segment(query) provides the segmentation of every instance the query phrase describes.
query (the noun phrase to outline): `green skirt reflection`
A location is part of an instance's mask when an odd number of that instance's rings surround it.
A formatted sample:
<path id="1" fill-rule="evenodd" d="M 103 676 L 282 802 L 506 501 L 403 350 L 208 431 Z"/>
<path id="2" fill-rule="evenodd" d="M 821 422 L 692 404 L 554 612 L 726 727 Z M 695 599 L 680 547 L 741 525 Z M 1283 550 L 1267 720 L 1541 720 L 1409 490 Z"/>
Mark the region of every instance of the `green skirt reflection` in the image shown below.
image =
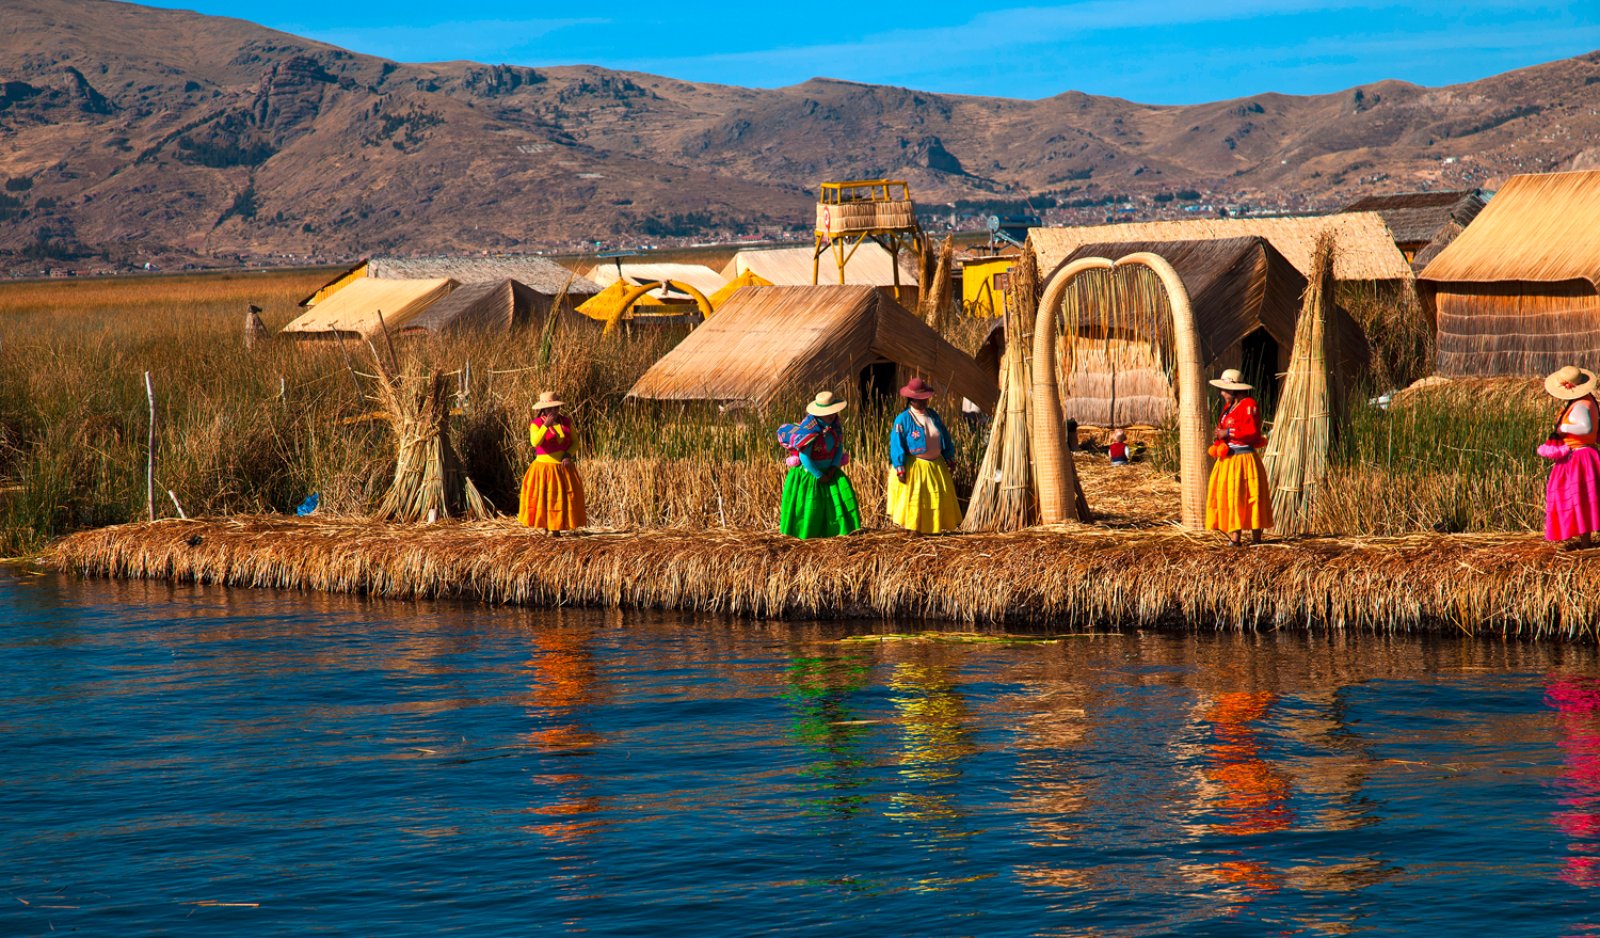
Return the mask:
<path id="1" fill-rule="evenodd" d="M 790 468 L 784 484 L 780 516 L 780 531 L 785 534 L 804 539 L 845 535 L 860 528 L 861 521 L 854 491 L 847 477 L 837 469 L 829 469 L 820 480 L 801 466 Z"/>

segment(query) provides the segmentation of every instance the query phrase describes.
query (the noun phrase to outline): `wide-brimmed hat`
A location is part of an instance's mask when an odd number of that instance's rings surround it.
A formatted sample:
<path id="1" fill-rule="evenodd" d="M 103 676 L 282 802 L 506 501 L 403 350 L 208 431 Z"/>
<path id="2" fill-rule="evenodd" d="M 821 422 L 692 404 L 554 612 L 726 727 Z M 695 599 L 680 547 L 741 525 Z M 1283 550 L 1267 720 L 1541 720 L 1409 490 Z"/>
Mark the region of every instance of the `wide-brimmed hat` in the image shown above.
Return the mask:
<path id="1" fill-rule="evenodd" d="M 1210 380 L 1209 384 L 1220 389 L 1234 391 L 1253 390 L 1253 385 L 1243 382 L 1240 369 L 1225 369 L 1219 378 Z"/>
<path id="2" fill-rule="evenodd" d="M 540 393 L 538 400 L 533 406 L 532 410 L 539 410 L 557 407 L 565 406 L 564 402 L 556 399 L 554 392 L 549 391 L 545 391 Z"/>
<path id="3" fill-rule="evenodd" d="M 938 392 L 920 377 L 913 377 L 899 392 L 902 397 L 914 400 L 929 400 Z"/>
<path id="4" fill-rule="evenodd" d="M 1573 365 L 1567 365 L 1546 377 L 1544 386 L 1548 394 L 1558 399 L 1573 400 L 1583 397 L 1594 391 L 1597 383 L 1596 374 Z"/>
<path id="5" fill-rule="evenodd" d="M 808 414 L 819 417 L 833 415 L 845 409 L 849 404 L 845 401 L 839 401 L 835 399 L 835 395 L 830 391 L 823 391 L 818 393 L 814 399 L 806 408 Z"/>

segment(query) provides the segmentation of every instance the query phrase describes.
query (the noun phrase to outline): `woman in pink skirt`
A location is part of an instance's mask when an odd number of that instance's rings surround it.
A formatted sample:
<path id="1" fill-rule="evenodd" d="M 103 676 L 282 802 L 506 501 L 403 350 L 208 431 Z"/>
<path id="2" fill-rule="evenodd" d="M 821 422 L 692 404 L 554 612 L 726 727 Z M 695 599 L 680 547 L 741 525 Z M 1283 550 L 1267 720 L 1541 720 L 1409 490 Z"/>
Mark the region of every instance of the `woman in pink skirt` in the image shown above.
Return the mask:
<path id="1" fill-rule="evenodd" d="M 1589 548 L 1591 533 L 1600 529 L 1600 451 L 1595 447 L 1600 436 L 1600 407 L 1593 394 L 1598 380 L 1594 373 L 1569 365 L 1546 378 L 1545 387 L 1550 395 L 1565 402 L 1554 431 L 1538 452 L 1553 462 L 1547 487 L 1545 537 L 1552 542 L 1577 538 L 1577 548 Z"/>

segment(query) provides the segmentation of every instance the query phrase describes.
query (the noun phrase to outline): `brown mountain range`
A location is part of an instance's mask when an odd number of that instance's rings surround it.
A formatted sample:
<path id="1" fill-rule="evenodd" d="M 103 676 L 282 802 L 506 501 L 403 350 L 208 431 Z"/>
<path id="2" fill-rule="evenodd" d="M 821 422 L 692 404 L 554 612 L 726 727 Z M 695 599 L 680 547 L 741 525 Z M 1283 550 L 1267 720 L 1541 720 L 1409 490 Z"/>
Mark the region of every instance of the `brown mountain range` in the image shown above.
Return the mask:
<path id="1" fill-rule="evenodd" d="M 1372 192 L 1495 184 L 1513 172 L 1600 166 L 1600 52 L 1441 89 L 1388 81 L 1321 96 L 1267 95 L 1193 106 L 1154 106 L 1072 92 L 1037 101 L 945 95 L 822 79 L 775 90 L 742 89 L 587 67 L 534 68 L 467 63 L 403 64 L 354 53 L 236 20 L 100 0 L 6 0 L 0 42 L 0 270 L 34 268 L 44 259 L 105 252 L 116 262 L 187 258 L 220 263 L 293 255 L 329 259 L 376 251 L 571 249 L 586 241 L 635 241 L 808 229 L 814 183 L 826 178 L 906 177 L 923 206 L 986 209 L 1030 197 L 1056 219 L 1103 216 L 1110 198 L 1144 216 L 1229 204 L 1288 211 L 1330 208 Z"/>

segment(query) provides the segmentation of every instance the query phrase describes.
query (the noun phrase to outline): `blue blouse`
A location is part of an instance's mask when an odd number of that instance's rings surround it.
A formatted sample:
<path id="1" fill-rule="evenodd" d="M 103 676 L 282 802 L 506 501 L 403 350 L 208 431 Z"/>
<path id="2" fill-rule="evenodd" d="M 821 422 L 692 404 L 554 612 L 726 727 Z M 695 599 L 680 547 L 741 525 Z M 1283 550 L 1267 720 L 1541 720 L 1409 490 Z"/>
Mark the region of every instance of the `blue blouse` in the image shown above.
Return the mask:
<path id="1" fill-rule="evenodd" d="M 943 459 L 947 462 L 954 456 L 954 445 L 951 437 L 938 413 L 930 407 L 925 412 L 925 417 L 938 431 L 940 438 L 940 452 L 929 455 L 927 436 L 909 407 L 895 419 L 891 434 L 890 447 L 891 466 L 897 471 L 906 468 L 910 458 Z"/>

